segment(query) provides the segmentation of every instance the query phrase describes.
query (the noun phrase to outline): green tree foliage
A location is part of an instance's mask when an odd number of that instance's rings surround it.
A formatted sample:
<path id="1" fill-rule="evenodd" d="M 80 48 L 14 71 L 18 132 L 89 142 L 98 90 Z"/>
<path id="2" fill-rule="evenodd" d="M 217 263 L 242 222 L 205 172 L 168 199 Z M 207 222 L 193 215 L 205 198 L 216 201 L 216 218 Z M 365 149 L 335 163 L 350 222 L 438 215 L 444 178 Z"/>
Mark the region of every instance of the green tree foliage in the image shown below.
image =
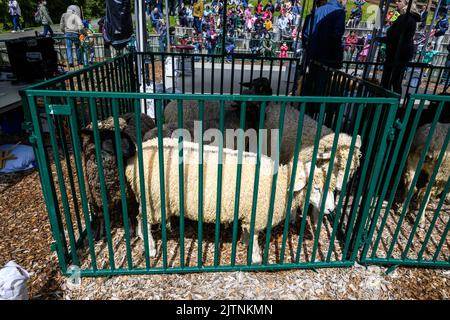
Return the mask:
<path id="1" fill-rule="evenodd" d="M 54 23 L 59 23 L 61 15 L 65 12 L 68 6 L 72 4 L 79 5 L 82 9 L 84 17 L 89 18 L 99 18 L 105 14 L 105 0 L 63 0 L 53 1 L 49 0 L 47 4 L 48 9 Z M 37 8 L 38 0 L 18 0 L 22 14 L 21 23 L 25 28 L 32 27 L 37 25 L 34 20 L 34 14 Z M 12 21 L 9 13 L 8 6 L 9 0 L 0 0 L 0 29 L 7 30 L 11 29 L 12 25 Z"/>

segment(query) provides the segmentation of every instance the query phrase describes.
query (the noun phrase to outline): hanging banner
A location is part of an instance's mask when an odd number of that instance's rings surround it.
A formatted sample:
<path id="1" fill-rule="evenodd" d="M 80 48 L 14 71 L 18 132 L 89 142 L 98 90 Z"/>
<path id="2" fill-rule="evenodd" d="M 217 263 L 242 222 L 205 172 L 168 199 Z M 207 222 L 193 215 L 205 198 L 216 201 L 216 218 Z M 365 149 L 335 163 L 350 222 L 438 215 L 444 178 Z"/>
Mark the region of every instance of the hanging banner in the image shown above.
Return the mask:
<path id="1" fill-rule="evenodd" d="M 115 49 L 121 49 L 125 47 L 130 40 L 133 33 L 133 29 L 131 13 L 131 4 L 130 0 L 106 0 L 106 8 L 105 31 L 104 36 L 106 41 L 111 43 Z"/>

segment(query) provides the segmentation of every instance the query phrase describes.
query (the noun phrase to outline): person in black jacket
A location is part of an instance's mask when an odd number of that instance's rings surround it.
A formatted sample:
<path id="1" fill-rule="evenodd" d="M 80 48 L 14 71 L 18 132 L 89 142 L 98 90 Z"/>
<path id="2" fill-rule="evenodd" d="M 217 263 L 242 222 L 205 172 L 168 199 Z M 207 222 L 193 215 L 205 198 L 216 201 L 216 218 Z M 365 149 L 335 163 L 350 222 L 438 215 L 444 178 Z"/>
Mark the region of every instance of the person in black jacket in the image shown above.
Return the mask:
<path id="1" fill-rule="evenodd" d="M 407 64 L 414 57 L 414 37 L 417 23 L 420 22 L 420 16 L 414 3 L 412 3 L 409 12 L 407 12 L 408 6 L 408 0 L 399 0 L 397 3 L 397 9 L 401 14 L 388 30 L 385 37 L 378 38 L 378 41 L 386 44 L 386 58 L 383 69 L 383 74 L 381 84 L 386 89 L 402 94 L 402 80 Z"/>

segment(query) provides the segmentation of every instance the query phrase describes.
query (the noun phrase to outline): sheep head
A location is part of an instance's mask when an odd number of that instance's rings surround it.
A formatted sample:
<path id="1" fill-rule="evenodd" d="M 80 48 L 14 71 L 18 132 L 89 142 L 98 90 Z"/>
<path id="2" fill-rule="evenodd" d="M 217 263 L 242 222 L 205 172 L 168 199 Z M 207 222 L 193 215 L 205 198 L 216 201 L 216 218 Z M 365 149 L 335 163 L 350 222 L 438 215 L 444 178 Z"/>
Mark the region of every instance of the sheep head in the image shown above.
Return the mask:
<path id="1" fill-rule="evenodd" d="M 265 95 L 269 96 L 272 95 L 272 90 L 270 82 L 268 78 L 263 77 L 257 78 L 249 82 L 239 83 L 242 87 L 246 88 L 242 93 L 246 95 Z M 256 101 L 247 101 L 246 104 L 246 118 L 248 123 L 247 128 L 251 128 L 258 129 L 259 124 L 260 112 L 260 107 L 261 103 Z M 234 105 L 235 108 L 240 109 L 241 103 L 237 102 Z"/>
<path id="2" fill-rule="evenodd" d="M 347 165 L 352 139 L 352 137 L 341 132 L 338 139 L 338 143 L 333 165 L 330 187 L 330 190 L 334 190 L 341 191 L 343 185 L 345 174 L 345 170 Z M 324 173 L 323 177 L 325 177 L 328 170 L 329 162 L 331 158 L 332 150 L 332 143 L 327 143 L 330 141 L 325 141 L 322 146 L 319 147 L 320 151 L 317 157 L 317 167 Z M 348 178 L 352 177 L 354 175 L 360 164 L 361 152 L 361 137 L 358 135 L 355 142 L 350 167 Z M 332 137 L 334 140 L 334 133 Z M 324 180 L 320 183 L 323 184 Z"/>
<path id="3" fill-rule="evenodd" d="M 240 85 L 248 89 L 244 92 L 247 94 L 256 95 L 272 95 L 272 90 L 271 85 L 269 79 L 265 78 L 266 77 L 262 77 L 260 78 L 256 78 L 249 82 L 240 83 Z"/>

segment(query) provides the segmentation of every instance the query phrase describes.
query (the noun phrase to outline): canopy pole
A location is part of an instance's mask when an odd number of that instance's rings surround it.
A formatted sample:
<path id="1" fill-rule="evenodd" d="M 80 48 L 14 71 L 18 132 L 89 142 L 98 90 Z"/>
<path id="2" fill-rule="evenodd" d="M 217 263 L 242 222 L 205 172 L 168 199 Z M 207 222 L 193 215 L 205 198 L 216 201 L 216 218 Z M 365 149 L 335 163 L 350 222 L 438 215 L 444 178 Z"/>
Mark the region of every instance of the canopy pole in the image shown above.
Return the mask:
<path id="1" fill-rule="evenodd" d="M 171 52 L 170 41 L 170 24 L 169 11 L 169 7 L 168 0 L 165 0 L 166 12 L 165 16 L 166 20 L 166 39 L 167 43 L 166 52 Z"/>
<path id="2" fill-rule="evenodd" d="M 222 28 L 222 37 L 221 41 L 222 49 L 222 56 L 225 56 L 226 54 L 225 46 L 226 44 L 226 37 L 227 19 L 227 1 L 224 1 L 223 4 L 223 9 Z"/>
<path id="3" fill-rule="evenodd" d="M 136 45 L 136 51 L 142 53 L 146 51 L 146 40 L 147 36 L 146 21 L 146 16 L 144 0 L 135 0 L 135 23 Z M 139 92 L 145 92 L 145 81 L 143 73 L 143 66 L 144 56 L 136 54 L 137 72 L 138 80 L 139 84 L 138 88 Z M 141 100 L 141 109 L 145 111 L 145 100 Z"/>
<path id="4" fill-rule="evenodd" d="M 146 17 L 144 0 L 136 0 L 135 3 L 135 17 L 136 39 L 137 51 L 140 52 L 145 52 L 146 50 L 146 42 L 147 38 L 146 25 Z"/>

